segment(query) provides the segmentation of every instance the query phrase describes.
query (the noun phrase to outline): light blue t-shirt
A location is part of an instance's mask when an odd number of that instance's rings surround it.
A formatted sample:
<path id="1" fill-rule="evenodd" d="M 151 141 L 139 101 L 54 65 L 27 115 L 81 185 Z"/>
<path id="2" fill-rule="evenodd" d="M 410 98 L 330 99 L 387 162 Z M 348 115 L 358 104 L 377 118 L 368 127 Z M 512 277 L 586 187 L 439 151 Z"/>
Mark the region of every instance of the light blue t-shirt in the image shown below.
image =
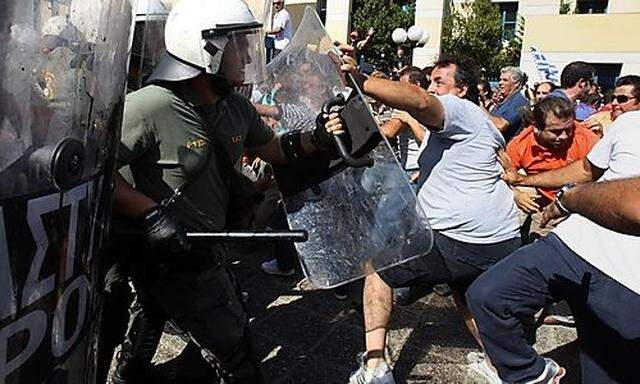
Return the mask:
<path id="1" fill-rule="evenodd" d="M 496 150 L 506 147 L 504 138 L 485 113 L 476 105 L 468 101 L 452 95 L 437 96 L 444 108 L 445 114 L 444 129 L 440 132 L 432 132 L 422 144 L 419 161 L 420 173 L 423 183 L 418 195 L 418 201 L 425 213 L 432 228 L 447 236 L 460 241 L 476 244 L 494 243 L 514 238 L 519 236 L 519 224 L 518 213 L 511 190 L 500 177 L 503 171 L 497 159 Z"/>

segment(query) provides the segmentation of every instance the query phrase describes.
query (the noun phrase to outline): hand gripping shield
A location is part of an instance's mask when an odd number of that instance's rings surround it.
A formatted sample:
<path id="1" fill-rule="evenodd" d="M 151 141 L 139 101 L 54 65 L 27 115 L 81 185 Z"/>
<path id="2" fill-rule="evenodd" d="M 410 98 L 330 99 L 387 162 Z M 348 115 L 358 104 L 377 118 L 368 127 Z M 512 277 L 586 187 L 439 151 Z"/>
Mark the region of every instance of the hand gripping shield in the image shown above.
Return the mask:
<path id="1" fill-rule="evenodd" d="M 317 288 L 332 288 L 424 255 L 429 251 L 432 245 L 432 233 L 416 201 L 416 196 L 408 178 L 396 159 L 390 145 L 379 133 L 377 124 L 360 90 L 351 83 L 347 82 L 339 70 L 339 53 L 312 8 L 307 8 L 301 25 L 287 48 L 267 66 L 270 83 L 262 85 L 256 98 L 259 103 L 274 104 L 280 113 L 269 122 L 282 132 L 298 129 L 309 130 L 314 127 L 316 115 L 324 108 L 330 108 L 332 104 L 346 104 L 340 113 L 347 125 L 350 133 L 350 143 L 336 145 L 340 158 L 329 162 L 326 170 L 307 189 L 296 188 L 296 181 L 287 178 L 306 177 L 295 171 L 290 175 L 275 175 L 284 197 L 290 227 L 308 231 L 310 240 L 296 244 L 303 270 L 311 284 Z M 339 103 L 339 98 L 344 98 L 347 102 Z M 299 183 L 307 187 L 309 183 Z"/>

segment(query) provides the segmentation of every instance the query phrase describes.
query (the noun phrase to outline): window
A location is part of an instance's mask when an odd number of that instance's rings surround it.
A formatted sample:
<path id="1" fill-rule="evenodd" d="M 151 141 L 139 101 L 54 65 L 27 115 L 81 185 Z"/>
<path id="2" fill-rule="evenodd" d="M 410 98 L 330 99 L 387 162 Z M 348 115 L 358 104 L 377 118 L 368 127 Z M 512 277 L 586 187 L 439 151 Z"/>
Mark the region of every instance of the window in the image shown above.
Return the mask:
<path id="1" fill-rule="evenodd" d="M 608 5 L 608 0 L 578 0 L 576 4 L 576 8 L 575 13 L 578 14 L 599 14 L 606 13 Z"/>
<path id="2" fill-rule="evenodd" d="M 600 87 L 604 90 L 613 89 L 616 79 L 620 76 L 622 64 L 607 63 L 589 63 L 593 65 L 596 71 L 595 76 L 597 82 Z"/>
<path id="3" fill-rule="evenodd" d="M 497 3 L 499 7 L 501 16 L 503 32 L 502 37 L 504 41 L 510 40 L 515 37 L 516 32 L 517 18 L 518 6 L 518 2 L 501 2 Z"/>

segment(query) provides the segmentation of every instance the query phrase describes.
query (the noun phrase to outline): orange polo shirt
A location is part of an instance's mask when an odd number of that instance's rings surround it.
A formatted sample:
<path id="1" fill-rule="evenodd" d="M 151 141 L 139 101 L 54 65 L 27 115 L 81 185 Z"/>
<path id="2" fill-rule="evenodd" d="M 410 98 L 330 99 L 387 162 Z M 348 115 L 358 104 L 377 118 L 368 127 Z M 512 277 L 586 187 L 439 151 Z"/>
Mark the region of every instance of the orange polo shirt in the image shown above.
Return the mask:
<path id="1" fill-rule="evenodd" d="M 522 169 L 528 174 L 535 174 L 563 167 L 573 162 L 584 158 L 599 139 L 600 138 L 581 124 L 576 122 L 575 132 L 571 146 L 565 150 L 553 151 L 538 144 L 535 137 L 533 126 L 528 127 L 510 141 L 507 147 L 507 153 L 510 157 L 512 161 L 512 165 L 516 170 Z M 556 190 L 539 188 L 538 191 L 544 196 L 550 200 L 555 199 L 555 194 Z"/>

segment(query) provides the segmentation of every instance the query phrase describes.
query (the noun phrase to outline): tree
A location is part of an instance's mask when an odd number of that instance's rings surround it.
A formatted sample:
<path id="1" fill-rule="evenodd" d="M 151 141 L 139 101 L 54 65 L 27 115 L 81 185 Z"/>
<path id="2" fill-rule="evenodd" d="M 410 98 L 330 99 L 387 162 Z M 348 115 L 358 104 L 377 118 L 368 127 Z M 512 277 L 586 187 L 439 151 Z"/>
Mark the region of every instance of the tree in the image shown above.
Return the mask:
<path id="1" fill-rule="evenodd" d="M 396 46 L 391 39 L 392 31 L 396 28 L 406 28 L 414 24 L 415 0 L 354 0 L 353 5 L 353 9 L 352 28 L 357 30 L 363 38 L 370 26 L 375 28 L 376 32 L 371 43 L 362 52 L 370 63 L 374 63 L 378 67 L 392 68 L 396 49 Z"/>
<path id="2" fill-rule="evenodd" d="M 508 41 L 503 41 L 502 25 L 499 7 L 490 0 L 476 0 L 462 4 L 462 10 L 453 9 L 443 21 L 442 53 L 454 55 L 464 55 L 473 59 L 478 66 L 486 69 L 488 77 L 493 78 L 499 75 L 500 68 L 509 65 L 518 65 L 521 48 L 521 35 L 523 18 L 519 18 L 515 37 Z"/>

